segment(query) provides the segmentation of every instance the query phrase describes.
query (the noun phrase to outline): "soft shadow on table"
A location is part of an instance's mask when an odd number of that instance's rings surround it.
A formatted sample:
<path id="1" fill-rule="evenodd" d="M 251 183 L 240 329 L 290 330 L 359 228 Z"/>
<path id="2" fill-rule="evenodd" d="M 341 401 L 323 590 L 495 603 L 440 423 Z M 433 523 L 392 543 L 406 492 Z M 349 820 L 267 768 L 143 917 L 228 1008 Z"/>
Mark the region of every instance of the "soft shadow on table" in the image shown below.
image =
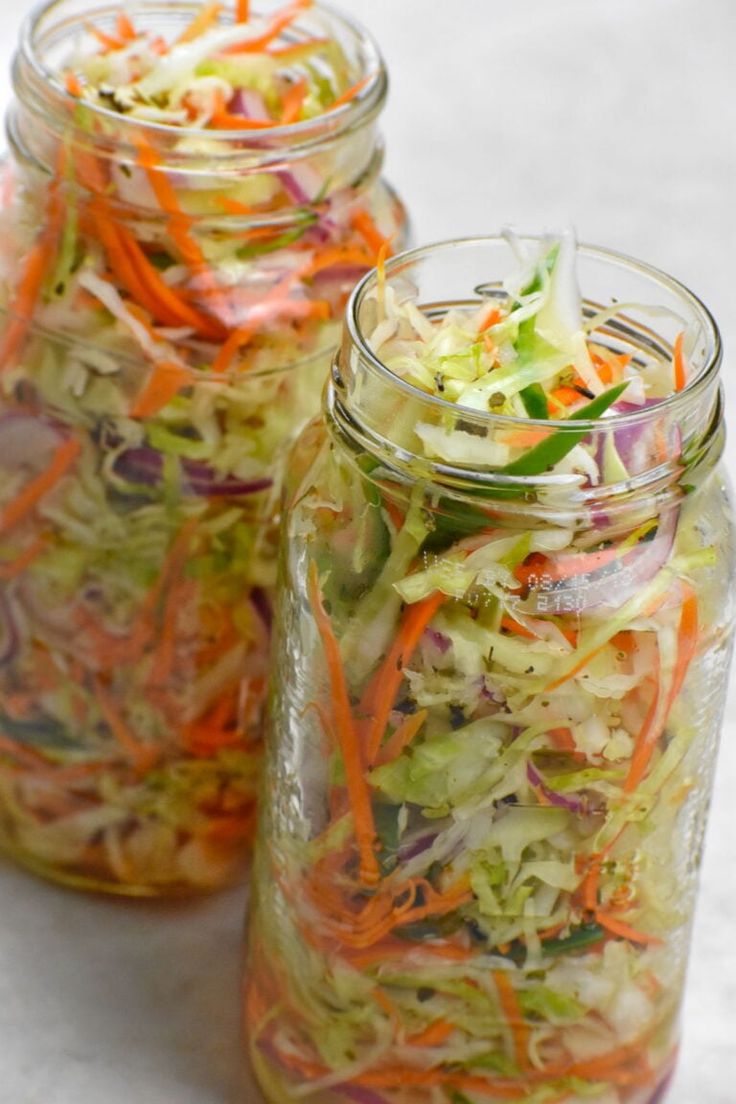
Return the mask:
<path id="1" fill-rule="evenodd" d="M 140 1104 L 260 1104 L 261 1097 L 248 1080 L 243 1067 L 239 1004 L 245 900 L 244 889 L 199 901 L 173 902 L 128 901 L 82 894 L 49 885 L 0 861 L 0 1009 L 0 1036 L 15 1043 L 5 1052 L 17 1056 L 22 1069 L 5 1068 L 7 1060 L 0 1057 L 2 1081 L 23 1085 L 22 1104 L 65 1104 L 75 1098 L 82 1104 L 122 1104 L 131 1099 Z M 12 1020 L 20 985 L 22 989 L 22 1024 Z M 93 1098 L 91 1070 L 97 1078 L 100 1094 Z"/>

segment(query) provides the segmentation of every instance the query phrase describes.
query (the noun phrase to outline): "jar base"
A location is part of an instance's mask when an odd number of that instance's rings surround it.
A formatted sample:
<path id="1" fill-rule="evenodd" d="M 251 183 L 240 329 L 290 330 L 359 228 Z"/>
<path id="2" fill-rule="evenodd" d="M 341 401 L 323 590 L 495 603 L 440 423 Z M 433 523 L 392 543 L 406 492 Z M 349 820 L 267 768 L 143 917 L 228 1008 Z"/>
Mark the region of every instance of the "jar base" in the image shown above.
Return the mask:
<path id="1" fill-rule="evenodd" d="M 78 864 L 55 863 L 41 858 L 19 845 L 0 827 L 0 855 L 37 877 L 69 889 L 92 894 L 133 899 L 191 899 L 213 895 L 243 883 L 247 880 L 250 865 L 249 856 L 245 853 L 229 863 L 229 874 L 209 884 L 161 879 L 148 881 L 132 879 L 127 881 L 115 876 L 113 872 L 106 873 L 102 863 L 97 870 L 84 869 Z"/>
<path id="2" fill-rule="evenodd" d="M 249 1042 L 248 1048 L 249 1064 L 253 1085 L 260 1094 L 258 1100 L 253 1099 L 250 1086 L 248 1098 L 243 1100 L 242 1104 L 296 1104 L 297 1099 L 289 1091 L 288 1087 L 276 1071 L 272 1069 L 264 1055 L 258 1052 L 258 1047 Z M 675 1071 L 675 1065 L 670 1063 L 655 1089 L 642 1089 L 638 1094 L 621 1096 L 621 1104 L 666 1104 L 669 1099 Z M 325 1090 L 321 1096 L 309 1096 L 310 1104 L 352 1104 L 354 1097 L 346 1095 L 342 1097 L 334 1090 Z M 570 1097 L 568 1104 L 585 1104 L 591 1097 Z M 426 1104 L 417 1097 L 413 1097 L 406 1104 Z M 392 1096 L 390 1104 L 405 1104 Z M 429 1097 L 425 1103 L 430 1104 Z"/>

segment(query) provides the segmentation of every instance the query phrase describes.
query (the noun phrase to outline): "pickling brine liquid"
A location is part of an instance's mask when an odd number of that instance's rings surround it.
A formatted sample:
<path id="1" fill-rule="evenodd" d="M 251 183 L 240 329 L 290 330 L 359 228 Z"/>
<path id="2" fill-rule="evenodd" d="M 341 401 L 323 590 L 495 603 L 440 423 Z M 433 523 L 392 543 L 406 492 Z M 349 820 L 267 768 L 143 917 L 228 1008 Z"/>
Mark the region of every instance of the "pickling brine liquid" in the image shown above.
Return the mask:
<path id="1" fill-rule="evenodd" d="M 457 370 L 443 385 L 461 387 L 489 343 L 477 340 L 490 310 L 461 293 L 479 286 L 505 244 L 492 239 L 409 253 L 386 272 L 385 319 L 376 310 L 371 277 L 356 291 L 349 330 L 326 394 L 325 422 L 304 432 L 292 463 L 282 558 L 268 752 L 258 844 L 245 997 L 248 1046 L 255 1075 L 271 1104 L 481 1104 L 492 1101 L 647 1104 L 663 1101 L 674 1070 L 699 867 L 732 646 L 734 558 L 731 500 L 718 460 L 723 442 L 717 391 L 694 385 L 673 402 L 650 400 L 631 421 L 602 418 L 579 428 L 456 408 L 404 383 L 376 361 L 378 343 L 388 364 L 427 380 L 451 342 Z M 661 362 L 627 315 L 618 329 L 605 323 L 588 341 L 650 380 L 667 368 L 665 337 Z M 453 266 L 462 278 L 445 316 L 437 309 L 437 287 Z M 565 245 L 556 244 L 537 266 L 553 280 Z M 417 318 L 415 296 L 426 280 L 433 315 Z M 553 375 L 559 361 L 539 342 L 540 374 Z M 581 250 L 590 268 L 627 263 Z M 504 326 L 504 311 L 523 310 L 501 294 L 495 325 Z M 481 447 L 497 466 L 489 472 L 477 462 Z M 527 384 L 529 333 L 519 355 Z M 653 276 L 645 301 L 665 293 Z M 614 405 L 627 382 L 608 393 Z M 360 326 L 373 336 L 362 350 Z M 628 475 L 609 484 L 606 471 Z M 548 395 L 567 397 L 553 382 Z"/>

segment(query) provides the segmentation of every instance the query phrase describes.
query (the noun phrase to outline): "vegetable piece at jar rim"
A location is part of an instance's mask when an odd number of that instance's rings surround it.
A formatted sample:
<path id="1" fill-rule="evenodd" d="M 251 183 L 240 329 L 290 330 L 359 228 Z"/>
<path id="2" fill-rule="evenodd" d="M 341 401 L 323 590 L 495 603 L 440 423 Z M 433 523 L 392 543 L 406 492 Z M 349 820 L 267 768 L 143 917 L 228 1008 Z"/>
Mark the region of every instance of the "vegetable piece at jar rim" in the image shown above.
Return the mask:
<path id="1" fill-rule="evenodd" d="M 674 1063 L 683 962 L 677 948 L 689 921 L 674 849 L 696 785 L 697 728 L 682 693 L 707 647 L 706 628 L 718 615 L 710 578 L 718 556 L 701 515 L 720 494 L 712 479 L 703 504 L 689 501 L 688 462 L 664 401 L 687 386 L 689 333 L 680 333 L 672 346 L 626 347 L 610 318 L 629 318 L 636 306 L 584 311 L 575 276 L 573 237 L 540 242 L 486 304 L 422 312 L 399 262 L 393 283 L 383 273 L 361 293 L 360 316 L 372 353 L 391 374 L 442 404 L 421 403 L 405 388 L 375 416 L 385 440 L 417 460 L 417 485 L 409 488 L 388 459 L 324 447 L 300 483 L 288 529 L 294 575 L 309 567 L 298 596 L 314 625 L 307 668 L 287 681 L 288 711 L 275 704 L 275 755 L 304 693 L 302 787 L 316 786 L 295 831 L 289 817 L 270 815 L 261 848 L 245 1011 L 254 1069 L 269 1099 L 411 1104 L 601 1100 L 609 1104 L 650 1104 L 667 1081 Z M 596 502 L 596 488 L 621 487 L 657 466 L 670 473 L 668 496 L 614 513 Z M 460 500 L 423 477 L 422 457 L 443 471 L 494 473 Z M 330 757 L 322 794 L 310 750 L 319 745 Z M 567 504 L 577 491 L 581 504 L 573 521 Z M 479 416 L 498 416 L 484 433 Z"/>
<path id="2" fill-rule="evenodd" d="M 355 157 L 344 157 L 345 124 L 381 103 L 384 85 L 380 58 L 371 43 L 352 56 L 349 28 L 309 3 L 296 2 L 263 19 L 240 5 L 207 4 L 167 40 L 144 9 L 87 21 L 52 74 L 53 126 L 39 128 L 21 95 L 17 126 L 39 161 L 48 161 L 49 178 L 30 172 L 21 160 L 4 170 L 0 275 L 0 388 L 0 462 L 5 480 L 0 502 L 0 571 L 7 594 L 7 647 L 0 678 L 7 714 L 0 728 L 0 844 L 35 868 L 72 882 L 131 894 L 213 889 L 239 875 L 253 824 L 275 569 L 275 523 L 288 442 L 315 410 L 346 299 L 354 283 L 404 227 L 403 207 L 375 173 L 377 140 L 366 114 Z M 322 119 L 327 127 L 317 155 L 300 148 Z M 326 32 L 313 36 L 300 23 L 313 10 Z M 263 141 L 279 141 L 284 155 L 273 165 Z"/>

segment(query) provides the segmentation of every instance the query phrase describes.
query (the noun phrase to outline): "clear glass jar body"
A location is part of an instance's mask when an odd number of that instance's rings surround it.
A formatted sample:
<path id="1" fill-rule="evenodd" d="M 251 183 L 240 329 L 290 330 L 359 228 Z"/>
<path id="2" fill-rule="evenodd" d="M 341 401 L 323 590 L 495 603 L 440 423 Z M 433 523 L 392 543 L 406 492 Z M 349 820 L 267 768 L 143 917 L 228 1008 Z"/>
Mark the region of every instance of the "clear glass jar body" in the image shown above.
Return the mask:
<path id="1" fill-rule="evenodd" d="M 285 31 L 287 43 L 320 33 L 340 40 L 355 76 L 367 82 L 357 99 L 331 115 L 264 133 L 193 131 L 132 121 L 73 99 L 54 73 L 91 23 L 110 33 L 118 8 L 65 0 L 38 14 L 26 30 L 15 65 L 16 100 L 7 119 L 11 156 L 4 173 L 0 307 L 0 466 L 0 571 L 5 632 L 0 678 L 3 712 L 0 758 L 0 847 L 39 872 L 80 887 L 137 895 L 210 890 L 240 876 L 252 832 L 275 569 L 275 528 L 287 445 L 316 410 L 346 299 L 357 277 L 371 266 L 380 240 L 404 235 L 404 209 L 380 177 L 382 149 L 375 122 L 387 88 L 380 54 L 358 28 L 316 8 Z M 171 34 L 188 24 L 200 5 L 182 3 L 130 11 L 138 23 Z"/>
<path id="2" fill-rule="evenodd" d="M 454 409 L 399 383 L 368 351 L 363 335 L 375 326 L 372 278 L 357 291 L 327 394 L 326 419 L 305 431 L 297 448 L 283 546 L 270 734 L 256 863 L 245 1007 L 252 1066 L 268 1100 L 391 1104 L 480 1103 L 486 1099 L 651 1104 L 663 1100 L 674 1067 L 698 869 L 732 648 L 734 552 L 731 502 L 719 460 L 724 439 L 716 374 L 720 355 L 717 332 L 698 300 L 662 275 L 609 253 L 581 250 L 582 281 L 591 314 L 611 298 L 676 308 L 679 317 L 638 324 L 633 310 L 604 330 L 609 347 L 646 357 L 655 346 L 671 349 L 670 324 L 700 327 L 692 364 L 699 377 L 674 399 L 615 422 L 582 423 L 582 443 L 601 458 L 613 434 L 628 434 L 629 478 L 624 485 L 562 477 L 511 478 L 429 462 L 411 449 L 412 426 L 461 418 L 465 430 L 498 442 L 572 429 Z M 491 240 L 418 250 L 389 270 L 388 285 L 419 288 L 419 303 L 474 308 L 508 266 L 505 243 Z"/>

